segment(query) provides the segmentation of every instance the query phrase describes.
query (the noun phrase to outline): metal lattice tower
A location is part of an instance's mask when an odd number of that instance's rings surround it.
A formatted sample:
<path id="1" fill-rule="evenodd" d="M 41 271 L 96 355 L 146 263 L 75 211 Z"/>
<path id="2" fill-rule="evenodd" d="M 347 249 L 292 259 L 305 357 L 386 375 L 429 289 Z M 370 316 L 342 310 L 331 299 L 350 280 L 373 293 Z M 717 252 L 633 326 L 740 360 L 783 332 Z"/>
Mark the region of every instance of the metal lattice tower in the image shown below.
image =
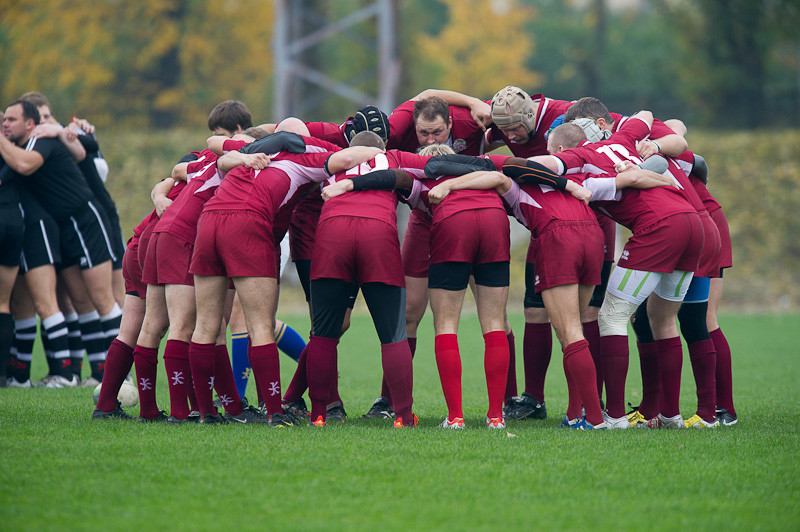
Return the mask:
<path id="1" fill-rule="evenodd" d="M 396 51 L 396 0 L 375 0 L 355 9 L 344 17 L 334 21 L 324 20 L 321 14 L 326 0 L 274 0 L 274 64 L 275 96 L 272 120 L 276 121 L 289 116 L 303 117 L 319 104 L 322 98 L 334 94 L 353 102 L 355 108 L 369 104 L 376 105 L 389 114 L 396 104 L 395 98 L 400 75 L 400 65 Z M 370 71 L 377 81 L 377 94 L 368 94 L 357 88 L 357 79 L 339 80 L 315 59 L 315 52 L 328 40 L 337 36 L 355 38 L 374 53 L 374 70 Z M 375 37 L 359 35 L 356 26 L 364 22 L 374 20 Z"/>

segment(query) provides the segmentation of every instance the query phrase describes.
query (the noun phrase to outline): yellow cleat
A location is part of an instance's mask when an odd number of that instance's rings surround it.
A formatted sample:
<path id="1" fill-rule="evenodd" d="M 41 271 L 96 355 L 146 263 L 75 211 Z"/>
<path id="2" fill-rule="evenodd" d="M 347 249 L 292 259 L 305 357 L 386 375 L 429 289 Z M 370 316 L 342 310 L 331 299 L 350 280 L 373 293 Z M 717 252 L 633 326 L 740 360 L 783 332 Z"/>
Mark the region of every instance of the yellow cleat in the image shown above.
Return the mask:
<path id="1" fill-rule="evenodd" d="M 708 422 L 702 419 L 699 415 L 696 414 L 691 417 L 685 421 L 685 428 L 711 428 L 716 427 L 720 424 L 716 418 L 711 422 Z"/>

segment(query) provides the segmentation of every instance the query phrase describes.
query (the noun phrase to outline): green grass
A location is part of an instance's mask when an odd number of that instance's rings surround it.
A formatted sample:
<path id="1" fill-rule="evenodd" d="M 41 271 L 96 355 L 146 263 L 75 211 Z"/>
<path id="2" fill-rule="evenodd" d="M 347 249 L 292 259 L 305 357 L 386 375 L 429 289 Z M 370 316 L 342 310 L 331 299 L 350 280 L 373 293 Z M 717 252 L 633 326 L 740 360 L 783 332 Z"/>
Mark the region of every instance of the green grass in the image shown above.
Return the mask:
<path id="1" fill-rule="evenodd" d="M 359 420 L 380 390 L 380 359 L 377 339 L 368 316 L 355 315 L 352 328 L 340 343 L 340 386 L 350 418 L 341 426 L 287 428 L 142 425 L 118 421 L 91 422 L 91 390 L 0 389 L 0 530 L 484 530 L 797 530 L 800 526 L 799 417 L 797 345 L 800 315 L 725 315 L 721 322 L 734 352 L 734 382 L 739 426 L 705 431 L 622 431 L 586 433 L 556 429 L 566 405 L 566 389 L 557 345 L 546 384 L 548 421 L 510 422 L 507 431 L 488 431 L 482 423 L 486 405 L 482 365 L 482 342 L 474 315 L 463 318 L 460 339 L 464 369 L 464 397 L 467 431 L 436 430 L 446 412 L 433 356 L 430 316 L 423 321 L 415 364 L 415 410 L 422 420 L 418 430 L 394 430 L 385 422 Z M 681 405 L 685 416 L 695 408 L 694 385 L 686 356 Z M 635 349 L 628 381 L 629 399 L 635 402 L 640 384 Z M 519 376 L 521 371 L 522 316 L 511 317 L 517 336 Z M 158 392 L 161 407 L 169 404 L 162 364 Z M 308 330 L 307 316 L 283 317 L 300 331 Z M 282 356 L 284 386 L 288 384 L 295 363 Z M 34 377 L 40 378 L 46 368 L 40 353 L 34 356 Z"/>

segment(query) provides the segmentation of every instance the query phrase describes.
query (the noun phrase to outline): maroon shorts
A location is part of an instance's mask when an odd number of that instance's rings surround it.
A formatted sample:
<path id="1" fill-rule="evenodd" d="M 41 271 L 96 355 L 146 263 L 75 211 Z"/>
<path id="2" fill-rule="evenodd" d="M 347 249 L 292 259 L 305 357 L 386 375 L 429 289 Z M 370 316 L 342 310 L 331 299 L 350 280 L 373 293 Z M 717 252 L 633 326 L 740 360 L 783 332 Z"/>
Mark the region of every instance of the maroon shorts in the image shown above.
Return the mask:
<path id="1" fill-rule="evenodd" d="M 141 299 L 146 299 L 146 284 L 142 282 L 142 274 L 138 259 L 138 239 L 133 247 L 130 246 L 130 242 L 124 253 L 122 271 L 126 294 L 137 295 Z"/>
<path id="2" fill-rule="evenodd" d="M 719 232 L 720 237 L 721 249 L 719 260 L 718 270 L 732 267 L 732 245 L 728 223 L 721 207 L 710 211 L 711 218 L 715 223 Z M 719 277 L 721 272 L 717 271 L 712 277 Z"/>
<path id="3" fill-rule="evenodd" d="M 164 284 L 159 282 L 158 271 L 157 243 L 163 233 L 152 232 L 147 242 L 147 250 L 142 268 L 142 282 L 148 285 L 153 285 Z M 140 240 L 140 247 L 142 243 Z"/>
<path id="4" fill-rule="evenodd" d="M 359 284 L 376 282 L 394 286 L 405 286 L 397 229 L 390 224 L 383 221 L 367 218 L 344 216 L 335 216 L 321 221 L 317 228 L 314 251 L 311 267 L 311 280 L 326 278 L 338 279 Z"/>
<path id="5" fill-rule="evenodd" d="M 198 221 L 197 235 L 189 272 L 194 275 L 233 277 L 267 277 L 278 278 L 277 255 L 271 224 L 260 215 L 252 211 L 244 210 L 203 211 Z"/>
<path id="6" fill-rule="evenodd" d="M 157 247 L 156 251 L 158 278 L 160 284 L 174 284 L 194 286 L 194 278 L 189 271 L 194 245 L 169 233 L 160 233 L 157 242 Z"/>
<path id="7" fill-rule="evenodd" d="M 675 214 L 662 219 L 654 224 L 635 233 L 624 246 L 618 265 L 628 269 L 665 273 L 669 273 L 676 270 L 693 272 L 697 270 L 704 245 L 704 228 L 699 216 L 696 212 Z"/>
<path id="8" fill-rule="evenodd" d="M 288 231 L 289 237 L 290 252 L 292 261 L 311 260 L 312 258 L 316 228 L 318 223 L 320 212 L 319 207 L 314 208 L 313 202 L 305 199 L 300 201 L 292 214 Z"/>
<path id="9" fill-rule="evenodd" d="M 412 209 L 404 236 L 401 249 L 403 268 L 406 276 L 411 277 L 424 278 L 428 277 L 428 273 L 430 261 L 430 237 L 432 220 L 430 215 L 416 209 Z"/>
<path id="10" fill-rule="evenodd" d="M 140 270 L 144 270 L 149 243 L 156 224 L 159 218 L 155 217 L 142 231 L 139 237 L 137 252 L 137 259 L 139 263 Z"/>
<path id="11" fill-rule="evenodd" d="M 458 212 L 432 225 L 430 242 L 431 250 L 431 264 L 446 262 L 466 262 L 474 265 L 506 261 L 510 261 L 510 231 L 508 217 L 503 209 L 485 208 Z"/>
<path id="12" fill-rule="evenodd" d="M 597 216 L 597 220 L 604 235 L 604 262 L 614 262 L 616 240 L 616 223 L 610 218 L 604 214 L 598 213 Z"/>
<path id="13" fill-rule="evenodd" d="M 556 286 L 571 284 L 600 285 L 601 275 L 604 258 L 604 233 L 596 221 L 555 221 L 550 223 L 532 243 L 536 277 L 534 283 L 536 293 Z"/>
<path id="14" fill-rule="evenodd" d="M 721 251 L 721 241 L 719 232 L 713 220 L 707 212 L 703 211 L 700 215 L 704 230 L 704 246 L 699 265 L 695 275 L 699 277 L 715 277 L 719 275 L 719 259 Z"/>

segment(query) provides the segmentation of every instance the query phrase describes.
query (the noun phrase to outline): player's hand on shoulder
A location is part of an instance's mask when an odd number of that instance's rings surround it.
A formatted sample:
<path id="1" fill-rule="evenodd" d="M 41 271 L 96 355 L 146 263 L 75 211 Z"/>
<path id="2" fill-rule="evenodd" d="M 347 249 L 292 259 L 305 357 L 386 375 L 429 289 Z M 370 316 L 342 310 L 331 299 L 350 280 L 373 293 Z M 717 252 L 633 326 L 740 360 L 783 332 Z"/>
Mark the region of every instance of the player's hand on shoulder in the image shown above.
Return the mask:
<path id="1" fill-rule="evenodd" d="M 266 168 L 270 162 L 270 157 L 263 153 L 255 153 L 251 154 L 243 154 L 245 158 L 245 164 L 247 167 L 259 170 Z"/>
<path id="2" fill-rule="evenodd" d="M 62 129 L 60 126 L 53 124 L 39 124 L 33 129 L 32 136 L 43 138 L 57 138 Z"/>
<path id="3" fill-rule="evenodd" d="M 567 180 L 566 190 L 575 198 L 588 204 L 592 196 L 592 192 L 585 187 L 574 182 L 575 181 Z"/>
<path id="4" fill-rule="evenodd" d="M 335 197 L 351 191 L 353 190 L 353 181 L 350 179 L 344 179 L 323 188 L 322 193 L 322 197 L 325 202 Z"/>
<path id="5" fill-rule="evenodd" d="M 451 190 L 447 182 L 444 182 L 437 185 L 430 189 L 428 193 L 428 200 L 430 204 L 436 205 L 440 203 L 444 198 L 448 196 Z"/>

